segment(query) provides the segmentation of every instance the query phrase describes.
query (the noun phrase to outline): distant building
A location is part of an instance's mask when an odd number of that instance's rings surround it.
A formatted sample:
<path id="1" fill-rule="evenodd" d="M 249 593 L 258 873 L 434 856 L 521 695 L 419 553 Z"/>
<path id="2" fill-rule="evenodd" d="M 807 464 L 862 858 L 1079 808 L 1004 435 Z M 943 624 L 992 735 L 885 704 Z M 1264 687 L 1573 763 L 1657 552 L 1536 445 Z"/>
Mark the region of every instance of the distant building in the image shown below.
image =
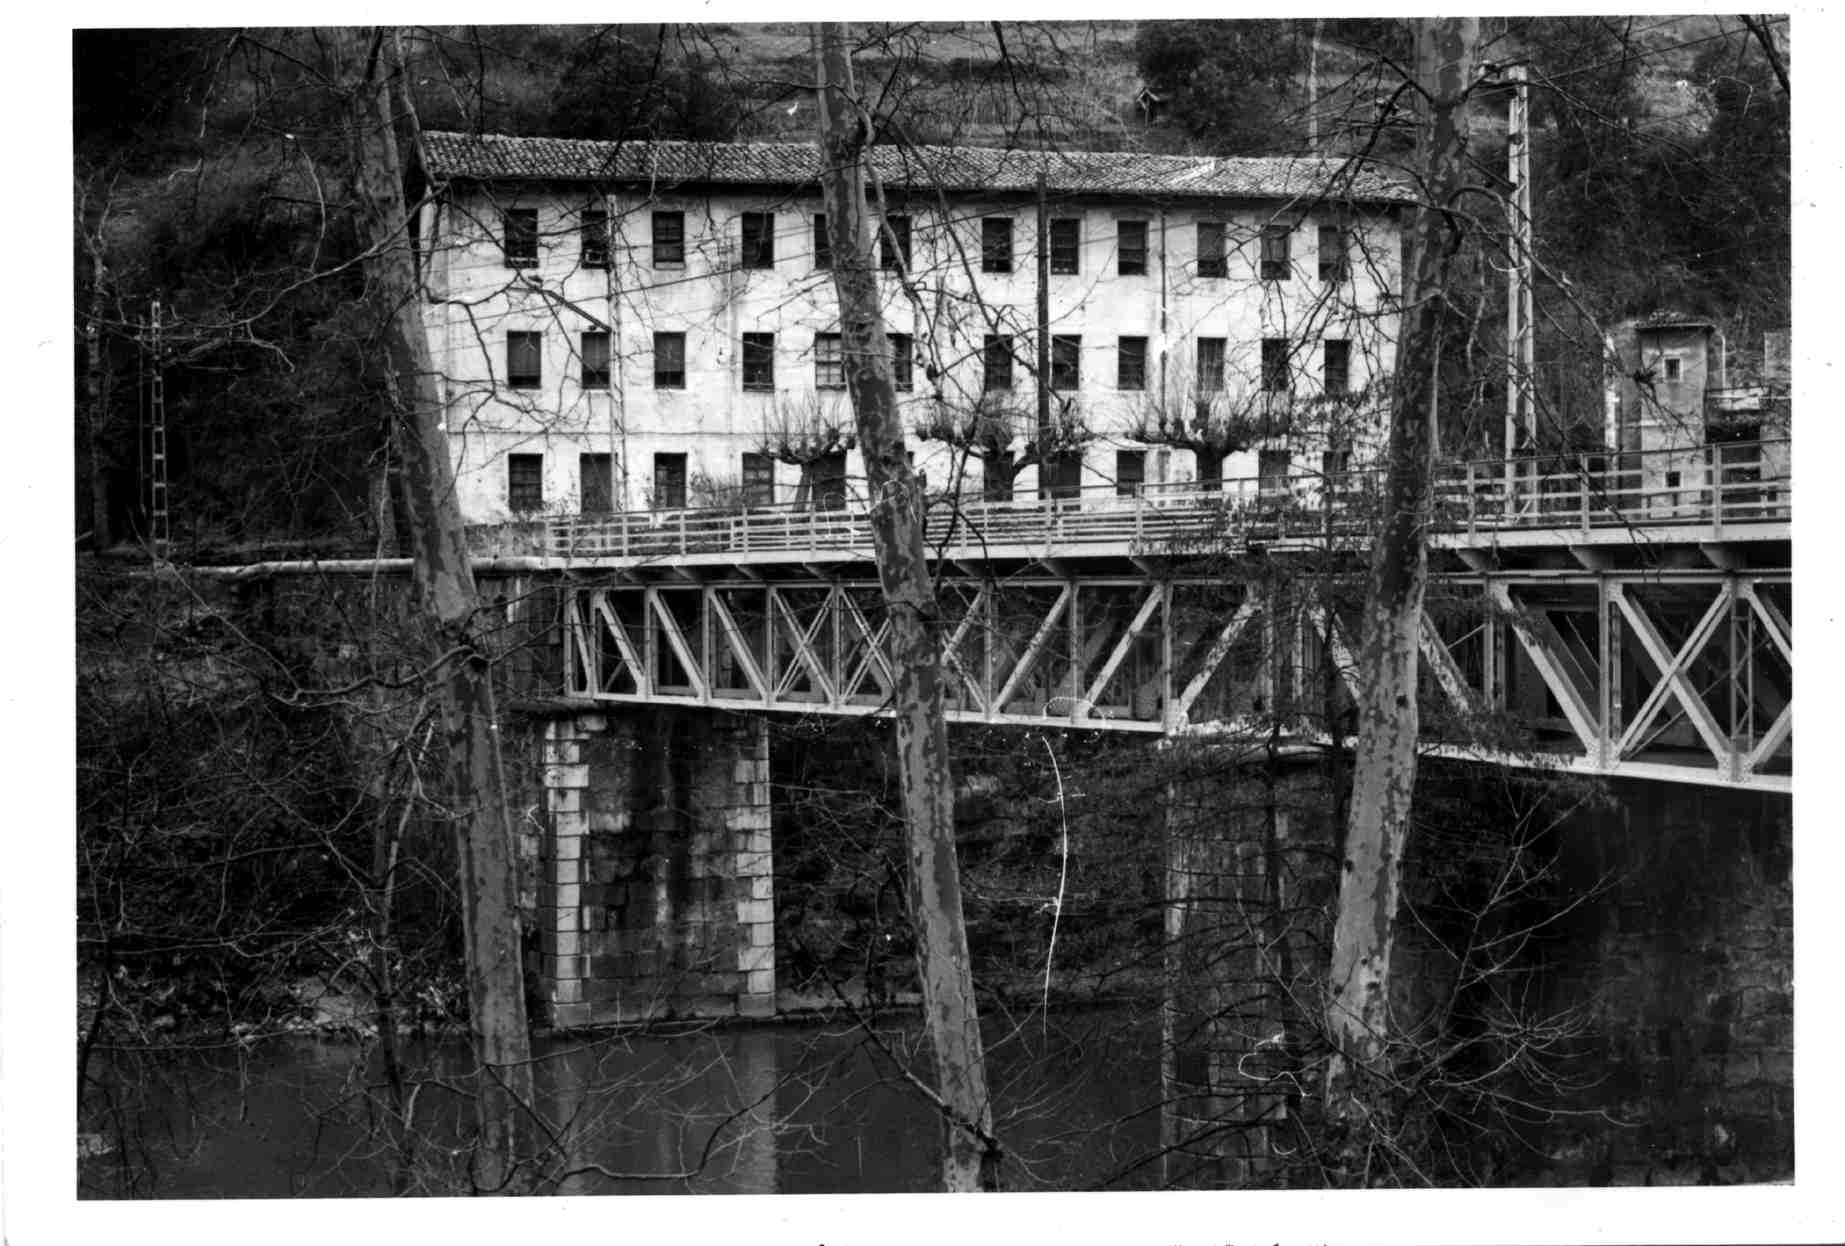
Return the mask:
<path id="1" fill-rule="evenodd" d="M 1380 428 L 1367 394 L 1390 373 L 1400 261 L 1397 214 L 1407 195 L 1383 176 L 1306 158 L 1218 159 L 1114 153 L 1035 153 L 959 147 L 873 148 L 885 311 L 906 426 L 929 485 L 992 497 L 1113 484 L 1118 491 L 1215 475 L 1256 477 L 1283 489 L 1364 456 Z M 833 500 L 861 491 L 813 144 L 619 143 L 427 133 L 416 172 L 420 269 L 464 513 L 472 523 L 551 513 Z M 1049 375 L 1038 376 L 1036 181 L 1047 184 Z M 1057 452 L 1028 467 L 1040 382 L 1050 390 Z"/>

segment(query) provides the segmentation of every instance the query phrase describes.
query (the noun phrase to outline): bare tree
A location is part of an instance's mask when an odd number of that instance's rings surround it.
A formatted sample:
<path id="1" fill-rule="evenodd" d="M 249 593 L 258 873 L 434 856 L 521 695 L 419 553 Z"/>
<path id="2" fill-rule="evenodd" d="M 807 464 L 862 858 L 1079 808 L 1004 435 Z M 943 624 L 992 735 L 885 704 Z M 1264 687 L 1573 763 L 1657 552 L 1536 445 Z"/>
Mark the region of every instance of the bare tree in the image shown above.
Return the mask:
<path id="1" fill-rule="evenodd" d="M 905 457 L 888 341 L 881 317 L 864 192 L 864 151 L 871 138 L 870 120 L 857 99 L 846 28 L 842 24 L 816 25 L 813 37 L 820 106 L 821 183 L 833 256 L 848 384 L 867 470 L 874 549 L 891 623 L 896 746 L 903 778 L 910 877 L 925 1021 L 931 1039 L 944 1124 L 943 1187 L 951 1192 L 998 1189 L 1000 1148 L 995 1137 L 961 900 L 935 594 L 925 557 L 921 491 Z"/>

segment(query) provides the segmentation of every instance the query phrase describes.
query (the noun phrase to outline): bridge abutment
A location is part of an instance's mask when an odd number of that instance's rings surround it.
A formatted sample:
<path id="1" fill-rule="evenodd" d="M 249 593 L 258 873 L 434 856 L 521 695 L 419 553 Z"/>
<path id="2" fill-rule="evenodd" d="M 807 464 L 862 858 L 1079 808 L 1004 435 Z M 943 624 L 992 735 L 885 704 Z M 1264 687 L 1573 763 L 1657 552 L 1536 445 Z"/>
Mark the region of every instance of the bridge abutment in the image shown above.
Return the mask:
<path id="1" fill-rule="evenodd" d="M 676 709 L 574 714 L 548 723 L 543 741 L 544 788 L 549 821 L 539 910 L 542 994 L 551 1023 L 563 1028 L 670 1017 L 767 1016 L 775 1007 L 774 918 L 767 728 L 761 719 L 723 717 Z"/>

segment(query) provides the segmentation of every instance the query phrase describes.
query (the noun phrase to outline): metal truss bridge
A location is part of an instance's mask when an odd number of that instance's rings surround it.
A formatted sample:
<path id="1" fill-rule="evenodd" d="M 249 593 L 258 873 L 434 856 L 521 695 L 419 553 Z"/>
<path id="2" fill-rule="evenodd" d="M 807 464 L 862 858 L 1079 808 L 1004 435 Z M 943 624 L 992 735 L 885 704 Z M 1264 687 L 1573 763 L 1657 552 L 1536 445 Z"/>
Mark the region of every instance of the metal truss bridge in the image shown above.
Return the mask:
<path id="1" fill-rule="evenodd" d="M 1791 497 L 1786 443 L 1754 443 L 1608 461 L 1497 462 L 1444 468 L 1438 485 L 1423 652 L 1423 723 L 1430 752 L 1509 764 L 1691 783 L 1792 790 Z M 1381 479 L 1352 472 L 1284 490 L 1259 481 L 1080 495 L 1019 503 L 931 500 L 929 517 L 952 721 L 1181 735 L 1248 731 L 1322 742 L 1349 731 L 1368 547 Z M 771 507 L 572 518 L 543 525 L 544 566 L 562 574 L 564 696 L 572 700 L 851 715 L 881 713 L 892 690 L 887 628 L 863 511 Z"/>

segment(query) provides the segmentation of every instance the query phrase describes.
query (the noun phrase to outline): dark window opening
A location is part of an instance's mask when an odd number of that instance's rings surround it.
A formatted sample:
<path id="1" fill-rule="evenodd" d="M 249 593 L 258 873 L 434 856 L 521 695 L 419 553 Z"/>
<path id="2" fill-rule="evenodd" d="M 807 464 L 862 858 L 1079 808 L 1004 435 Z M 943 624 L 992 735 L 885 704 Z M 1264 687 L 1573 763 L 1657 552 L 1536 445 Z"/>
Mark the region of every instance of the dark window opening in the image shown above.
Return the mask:
<path id="1" fill-rule="evenodd" d="M 542 335 L 535 331 L 509 331 L 507 335 L 506 360 L 507 383 L 514 388 L 537 388 L 542 382 Z"/>
<path id="2" fill-rule="evenodd" d="M 611 335 L 605 331 L 586 331 L 580 335 L 581 382 L 584 388 L 609 388 L 611 381 Z"/>
<path id="3" fill-rule="evenodd" d="M 655 509 L 682 508 L 687 505 L 687 455 L 681 452 L 665 453 L 654 454 L 652 504 Z"/>
<path id="4" fill-rule="evenodd" d="M 508 506 L 515 513 L 534 512 L 543 507 L 543 454 L 514 453 L 507 456 Z"/>
<path id="5" fill-rule="evenodd" d="M 743 451 L 741 458 L 743 501 L 750 508 L 774 505 L 774 459 L 769 455 Z"/>
<path id="6" fill-rule="evenodd" d="M 1262 341 L 1262 391 L 1270 393 L 1284 393 L 1291 391 L 1291 373 L 1289 361 L 1289 344 L 1287 339 L 1269 338 Z"/>
<path id="7" fill-rule="evenodd" d="M 1196 391 L 1200 397 L 1222 392 L 1225 387 L 1225 375 L 1227 338 L 1199 338 L 1197 348 Z"/>
<path id="8" fill-rule="evenodd" d="M 1013 368 L 1012 339 L 1006 335 L 987 334 L 984 341 L 983 358 L 984 371 L 982 388 L 986 391 L 1010 391 L 1013 387 Z"/>
<path id="9" fill-rule="evenodd" d="M 814 343 L 815 381 L 816 388 L 828 390 L 844 389 L 846 384 L 841 334 L 816 334 Z"/>
<path id="10" fill-rule="evenodd" d="M 613 511 L 613 456 L 606 453 L 584 453 L 579 455 L 580 506 L 583 513 L 607 513 Z"/>
<path id="11" fill-rule="evenodd" d="M 1001 217 L 988 217 L 982 219 L 982 271 L 989 273 L 1009 273 L 1013 271 L 1013 219 Z"/>
<path id="12" fill-rule="evenodd" d="M 1267 494 L 1278 493 L 1286 490 L 1290 471 L 1290 452 L 1285 449 L 1272 450 L 1261 450 L 1258 454 L 1258 491 Z"/>
<path id="13" fill-rule="evenodd" d="M 512 268 L 535 267 L 538 262 L 538 230 L 536 209 L 507 209 L 503 219 L 503 246 L 506 266 Z"/>
<path id="14" fill-rule="evenodd" d="M 1143 336 L 1123 336 L 1118 339 L 1117 370 L 1117 388 L 1123 390 L 1145 390 L 1148 339 Z"/>
<path id="15" fill-rule="evenodd" d="M 657 211 L 652 214 L 652 242 L 653 266 L 657 268 L 683 267 L 685 255 L 684 246 L 685 237 L 683 212 L 673 211 Z"/>
<path id="16" fill-rule="evenodd" d="M 1349 393 L 1349 341 L 1341 339 L 1328 339 L 1323 342 L 1323 383 L 1324 393 L 1329 396 L 1342 396 Z"/>
<path id="17" fill-rule="evenodd" d="M 812 508 L 825 510 L 835 510 L 844 508 L 846 497 L 846 457 L 842 450 L 802 464 L 803 489 Z"/>
<path id="18" fill-rule="evenodd" d="M 1225 242 L 1225 225 L 1220 222 L 1200 222 L 1197 227 L 1198 254 L 1197 267 L 1198 276 L 1202 278 L 1223 278 L 1227 276 L 1227 264 Z"/>
<path id="19" fill-rule="evenodd" d="M 1336 487 L 1343 487 L 1346 483 L 1344 478 L 1351 470 L 1352 451 L 1348 448 L 1336 448 L 1322 452 L 1322 474 L 1325 479 Z"/>
<path id="20" fill-rule="evenodd" d="M 741 243 L 740 266 L 745 269 L 771 269 L 774 265 L 774 213 L 746 213 L 741 214 Z"/>
<path id="21" fill-rule="evenodd" d="M 1081 384 L 1080 359 L 1081 335 L 1054 335 L 1052 339 L 1050 388 L 1055 391 L 1069 391 L 1079 389 Z"/>
<path id="22" fill-rule="evenodd" d="M 1349 277 L 1349 232 L 1342 226 L 1329 225 L 1318 228 L 1318 271 L 1320 280 L 1324 282 L 1343 282 Z"/>
<path id="23" fill-rule="evenodd" d="M 1013 500 L 1014 456 L 1010 450 L 1001 450 L 982 457 L 982 500 L 989 502 L 1009 502 Z"/>
<path id="24" fill-rule="evenodd" d="M 1116 495 L 1122 497 L 1138 496 L 1145 482 L 1145 450 L 1117 450 L 1116 455 Z"/>
<path id="25" fill-rule="evenodd" d="M 683 389 L 686 385 L 685 334 L 681 332 L 656 332 L 654 336 L 654 356 L 653 383 L 655 388 Z"/>
<path id="26" fill-rule="evenodd" d="M 1668 383 L 1678 383 L 1682 378 L 1682 360 L 1677 357 L 1668 357 L 1663 360 L 1664 370 L 1664 380 Z"/>
<path id="27" fill-rule="evenodd" d="M 772 391 L 774 387 L 774 333 L 744 333 L 742 337 L 742 385 L 745 390 L 760 391 Z"/>
<path id="28" fill-rule="evenodd" d="M 1290 275 L 1290 246 L 1291 230 L 1286 225 L 1270 225 L 1263 227 L 1261 234 L 1260 279 L 1267 281 L 1287 280 Z"/>
<path id="29" fill-rule="evenodd" d="M 816 213 L 813 218 L 813 238 L 814 266 L 816 270 L 827 270 L 833 267 L 832 251 L 826 216 L 824 213 Z"/>
<path id="30" fill-rule="evenodd" d="M 1047 456 L 1040 467 L 1041 480 L 1040 497 L 1060 500 L 1080 498 L 1083 461 L 1082 451 L 1067 450 L 1053 453 Z"/>
<path id="31" fill-rule="evenodd" d="M 588 269 L 607 269 L 610 265 L 609 231 L 607 212 L 601 209 L 590 208 L 584 210 L 580 219 L 581 267 Z"/>
<path id="32" fill-rule="evenodd" d="M 892 214 L 885 217 L 879 233 L 880 264 L 884 270 L 908 273 L 911 269 L 912 254 L 911 245 L 911 221 L 908 215 Z M 895 250 L 892 245 L 893 236 L 895 240 Z"/>
<path id="33" fill-rule="evenodd" d="M 1073 275 L 1080 272 L 1081 218 L 1059 218 L 1050 221 L 1049 269 L 1052 274 Z"/>
<path id="34" fill-rule="evenodd" d="M 1147 236 L 1147 221 L 1118 221 L 1118 275 L 1144 275 L 1147 270 L 1148 251 Z"/>
<path id="35" fill-rule="evenodd" d="M 890 342 L 893 383 L 895 389 L 901 393 L 913 390 L 914 362 L 914 343 L 911 335 L 891 332 L 888 336 Z"/>

